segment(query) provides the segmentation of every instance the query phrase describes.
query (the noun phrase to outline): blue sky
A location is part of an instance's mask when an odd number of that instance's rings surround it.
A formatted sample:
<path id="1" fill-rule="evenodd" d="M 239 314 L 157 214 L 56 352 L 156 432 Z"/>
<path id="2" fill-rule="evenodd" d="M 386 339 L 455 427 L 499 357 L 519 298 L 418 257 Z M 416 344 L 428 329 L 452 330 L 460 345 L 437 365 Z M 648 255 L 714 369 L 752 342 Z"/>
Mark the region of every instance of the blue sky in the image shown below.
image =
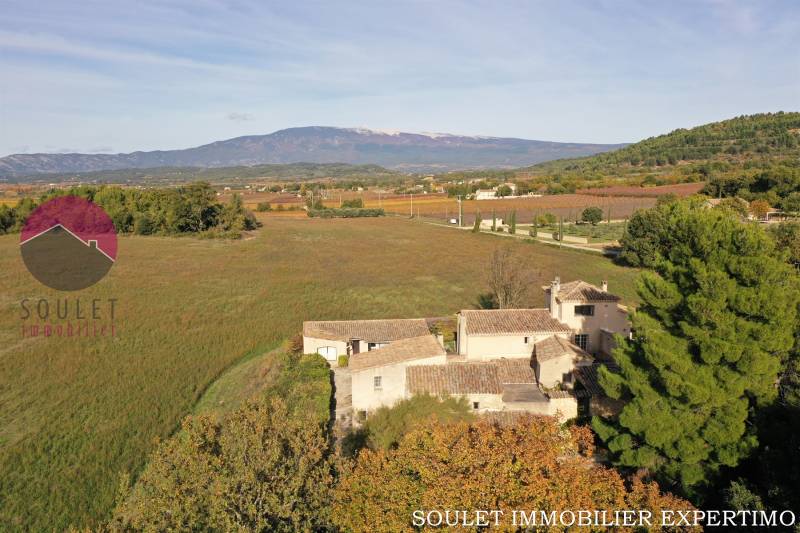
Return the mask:
<path id="1" fill-rule="evenodd" d="M 119 152 L 187 147 L 241 135 L 261 134 L 292 126 L 319 125 L 502 136 L 577 142 L 627 142 L 685 127 L 754 112 L 800 109 L 800 3 L 792 1 L 636 2 L 487 2 L 445 1 L 283 2 L 204 0 L 100 2 L 24 1 L 0 0 L 0 155 L 22 152 Z"/>

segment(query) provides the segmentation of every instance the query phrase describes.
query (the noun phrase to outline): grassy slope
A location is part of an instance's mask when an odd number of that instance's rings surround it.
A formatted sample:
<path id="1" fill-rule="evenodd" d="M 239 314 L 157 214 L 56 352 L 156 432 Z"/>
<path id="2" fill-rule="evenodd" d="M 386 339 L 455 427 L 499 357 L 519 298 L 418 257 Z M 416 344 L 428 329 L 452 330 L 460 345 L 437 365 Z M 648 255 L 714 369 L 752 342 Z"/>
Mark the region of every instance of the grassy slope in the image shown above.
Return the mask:
<path id="1" fill-rule="evenodd" d="M 496 236 L 480 235 L 395 219 L 348 220 L 269 219 L 256 239 L 234 242 L 165 238 L 122 237 L 119 259 L 107 278 L 92 288 L 76 293 L 57 293 L 40 286 L 25 271 L 17 250 L 17 236 L 0 236 L 0 503 L 0 528 L 61 529 L 70 524 L 89 524 L 110 512 L 120 471 L 139 472 L 155 438 L 170 435 L 215 379 L 244 356 L 269 350 L 279 341 L 298 332 L 304 319 L 331 319 L 436 316 L 473 306 L 479 293 L 485 291 L 483 275 L 489 255 L 501 242 Z M 118 298 L 118 340 L 58 339 L 20 340 L 19 301 L 23 298 L 64 298 Z M 564 281 L 578 277 L 595 281 L 608 278 L 612 289 L 631 301 L 636 271 L 616 267 L 606 259 L 540 245 L 519 243 L 542 284 L 559 273 Z M 543 304 L 539 293 L 531 304 Z"/>

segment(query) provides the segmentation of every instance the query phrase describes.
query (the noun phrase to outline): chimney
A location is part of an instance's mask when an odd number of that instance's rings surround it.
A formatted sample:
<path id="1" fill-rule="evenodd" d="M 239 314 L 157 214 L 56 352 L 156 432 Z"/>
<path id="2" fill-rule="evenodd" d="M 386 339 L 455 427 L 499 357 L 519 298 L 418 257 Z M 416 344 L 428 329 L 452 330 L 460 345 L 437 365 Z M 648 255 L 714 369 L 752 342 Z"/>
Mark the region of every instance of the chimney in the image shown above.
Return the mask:
<path id="1" fill-rule="evenodd" d="M 601 289 L 603 292 L 607 292 L 608 290 L 608 282 L 605 280 L 604 279 L 601 283 Z"/>
<path id="2" fill-rule="evenodd" d="M 88 243 L 89 247 L 95 249 L 97 248 L 97 240 L 89 240 Z"/>
<path id="3" fill-rule="evenodd" d="M 550 313 L 552 317 L 558 319 L 559 312 L 556 300 L 557 296 L 560 291 L 560 277 L 556 276 L 554 280 L 551 283 L 548 306 Z"/>

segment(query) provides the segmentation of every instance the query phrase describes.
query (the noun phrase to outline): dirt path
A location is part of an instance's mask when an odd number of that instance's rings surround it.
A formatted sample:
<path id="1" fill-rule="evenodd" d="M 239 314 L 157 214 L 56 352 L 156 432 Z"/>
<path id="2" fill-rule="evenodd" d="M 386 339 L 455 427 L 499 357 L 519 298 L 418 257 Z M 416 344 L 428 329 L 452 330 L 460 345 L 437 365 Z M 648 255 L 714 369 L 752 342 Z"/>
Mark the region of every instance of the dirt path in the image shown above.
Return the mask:
<path id="1" fill-rule="evenodd" d="M 516 234 L 511 234 L 504 232 L 495 232 L 482 230 L 481 233 L 488 234 L 500 237 L 513 238 L 524 240 L 535 240 L 538 242 L 552 246 L 586 251 L 611 256 L 616 255 L 616 253 L 604 247 L 603 243 L 588 244 L 584 245 L 565 242 L 561 243 L 552 240 L 540 238 L 534 238 L 528 235 L 520 233 Z M 472 231 L 472 228 L 463 226 L 461 227 L 431 221 L 416 219 L 422 223 L 455 229 L 465 231 Z"/>

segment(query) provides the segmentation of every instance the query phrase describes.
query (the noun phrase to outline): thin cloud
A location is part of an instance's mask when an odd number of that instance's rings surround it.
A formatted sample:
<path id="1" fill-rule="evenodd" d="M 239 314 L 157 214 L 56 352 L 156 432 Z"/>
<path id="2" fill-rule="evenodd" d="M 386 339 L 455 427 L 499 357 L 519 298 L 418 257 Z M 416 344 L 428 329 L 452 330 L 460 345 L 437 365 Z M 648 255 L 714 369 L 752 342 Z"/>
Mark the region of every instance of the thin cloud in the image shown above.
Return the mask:
<path id="1" fill-rule="evenodd" d="M 232 112 L 227 115 L 227 119 L 232 121 L 239 122 L 249 121 L 254 120 L 255 117 L 249 113 Z"/>

